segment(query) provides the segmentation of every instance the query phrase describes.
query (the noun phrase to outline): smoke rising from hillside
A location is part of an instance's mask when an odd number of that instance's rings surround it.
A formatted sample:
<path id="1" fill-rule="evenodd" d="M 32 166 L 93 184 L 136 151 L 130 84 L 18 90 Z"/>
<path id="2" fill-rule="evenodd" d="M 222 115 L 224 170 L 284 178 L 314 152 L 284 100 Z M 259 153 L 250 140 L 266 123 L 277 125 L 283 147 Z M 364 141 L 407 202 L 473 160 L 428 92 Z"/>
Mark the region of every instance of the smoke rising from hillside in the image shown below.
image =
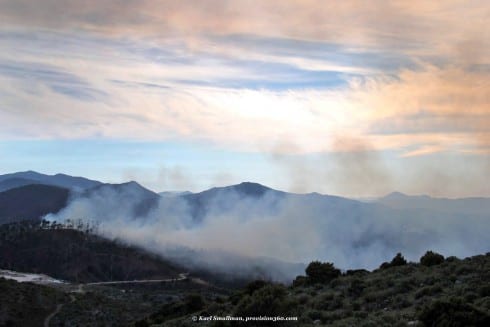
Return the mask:
<path id="1" fill-rule="evenodd" d="M 307 158 L 303 156 L 294 156 L 282 154 L 285 150 L 301 153 L 301 149 L 293 142 L 283 141 L 270 151 L 273 164 L 283 171 L 287 179 L 291 181 L 289 187 L 289 191 L 303 193 L 308 191 L 326 187 L 331 193 L 334 189 L 336 194 L 355 196 L 369 196 L 385 194 L 394 189 L 393 173 L 382 159 L 380 153 L 367 141 L 359 138 L 348 136 L 338 136 L 329 141 L 333 151 L 331 152 L 317 154 L 313 157 Z"/>
<path id="2" fill-rule="evenodd" d="M 488 236 L 490 232 L 487 216 L 455 215 L 417 210 L 398 211 L 375 204 L 367 204 L 340 198 L 315 195 L 285 195 L 271 191 L 258 198 L 248 197 L 233 191 L 219 192 L 207 201 L 200 218 L 196 218 L 192 204 L 179 197 L 162 197 L 145 214 L 136 214 L 134 208 L 146 202 L 142 195 L 128 187 L 118 190 L 107 188 L 93 192 L 88 196 L 76 196 L 59 214 L 48 216 L 51 220 L 82 219 L 96 220 L 101 222 L 99 233 L 109 238 L 122 240 L 174 259 L 189 266 L 212 269 L 233 274 L 251 274 L 258 270 L 267 271 L 270 277 L 281 280 L 289 280 L 303 271 L 304 265 L 288 265 L 284 263 L 307 263 L 313 260 L 331 261 L 341 268 L 375 268 L 401 251 L 408 259 L 416 261 L 427 250 L 435 250 L 446 255 L 467 256 L 489 251 Z"/>

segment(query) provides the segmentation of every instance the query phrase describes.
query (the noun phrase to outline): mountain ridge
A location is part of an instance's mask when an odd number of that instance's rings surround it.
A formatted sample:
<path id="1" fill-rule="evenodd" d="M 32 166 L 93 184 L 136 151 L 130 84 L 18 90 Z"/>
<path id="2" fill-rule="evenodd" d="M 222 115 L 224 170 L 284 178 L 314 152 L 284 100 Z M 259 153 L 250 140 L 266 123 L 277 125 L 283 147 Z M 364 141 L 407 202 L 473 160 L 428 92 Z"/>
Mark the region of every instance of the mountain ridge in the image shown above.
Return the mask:
<path id="1" fill-rule="evenodd" d="M 33 184 L 11 189 L 0 193 L 0 225 L 5 223 L 23 220 L 35 220 L 39 219 L 44 215 L 50 213 L 56 213 L 66 206 L 68 202 L 70 193 L 69 189 L 61 188 L 56 186 L 39 184 Z"/>
<path id="2" fill-rule="evenodd" d="M 398 192 L 393 192 L 375 201 L 377 203 L 396 209 L 423 209 L 446 213 L 459 213 L 482 214 L 486 215 L 490 213 L 490 198 L 482 197 L 449 198 L 443 198 L 433 197 L 426 195 L 408 195 Z"/>
<path id="3" fill-rule="evenodd" d="M 27 170 L 29 171 L 17 172 L 0 175 L 0 186 L 1 183 L 13 178 L 18 178 L 33 181 L 39 184 L 51 185 L 66 188 L 72 190 L 78 191 L 82 191 L 93 187 L 102 184 L 100 181 L 93 180 L 83 177 L 73 176 L 59 173 L 52 175 L 43 174 L 32 170 Z"/>

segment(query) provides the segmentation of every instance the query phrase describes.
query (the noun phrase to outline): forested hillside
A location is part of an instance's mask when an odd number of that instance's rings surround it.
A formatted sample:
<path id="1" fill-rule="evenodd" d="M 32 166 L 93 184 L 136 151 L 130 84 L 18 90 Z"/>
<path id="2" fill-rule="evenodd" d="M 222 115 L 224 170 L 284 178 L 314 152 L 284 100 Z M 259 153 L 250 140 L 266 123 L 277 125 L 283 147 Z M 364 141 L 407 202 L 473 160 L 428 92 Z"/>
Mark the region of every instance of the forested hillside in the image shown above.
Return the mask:
<path id="1" fill-rule="evenodd" d="M 86 282 L 151 278 L 168 278 L 177 276 L 184 271 L 177 266 L 137 248 L 101 238 L 87 232 L 66 228 L 55 224 L 41 228 L 39 223 L 33 222 L 23 222 L 0 226 L 0 269 L 7 269 L 25 272 L 42 273 L 61 279 L 76 282 Z"/>

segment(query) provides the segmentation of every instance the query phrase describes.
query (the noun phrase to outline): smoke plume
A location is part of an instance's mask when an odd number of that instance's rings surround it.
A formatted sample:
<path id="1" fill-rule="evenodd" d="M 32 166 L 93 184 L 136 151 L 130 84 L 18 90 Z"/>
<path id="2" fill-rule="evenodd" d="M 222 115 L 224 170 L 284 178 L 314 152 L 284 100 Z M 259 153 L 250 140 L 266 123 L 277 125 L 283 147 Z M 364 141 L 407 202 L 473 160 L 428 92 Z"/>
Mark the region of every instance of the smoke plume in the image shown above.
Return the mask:
<path id="1" fill-rule="evenodd" d="M 201 199 L 199 207 L 189 198 L 174 196 L 157 198 L 147 211 L 133 210 L 143 203 L 149 203 L 142 192 L 135 192 L 129 183 L 119 189 L 103 188 L 86 195 L 75 196 L 66 208 L 59 213 L 47 218 L 59 221 L 70 219 L 88 219 L 100 222 L 99 233 L 108 238 L 117 239 L 142 247 L 193 268 L 203 268 L 229 274 L 252 275 L 258 271 L 266 272 L 270 278 L 286 281 L 301 273 L 305 264 L 313 260 L 330 261 L 342 269 L 359 268 L 373 269 L 400 251 L 409 259 L 416 261 L 426 250 L 434 250 L 446 255 L 467 256 L 488 251 L 489 219 L 488 214 L 445 213 L 425 210 L 398 210 L 375 203 L 363 203 L 343 198 L 313 194 L 290 194 L 267 189 L 264 194 L 257 195 L 243 194 L 231 188 L 209 190 Z"/>

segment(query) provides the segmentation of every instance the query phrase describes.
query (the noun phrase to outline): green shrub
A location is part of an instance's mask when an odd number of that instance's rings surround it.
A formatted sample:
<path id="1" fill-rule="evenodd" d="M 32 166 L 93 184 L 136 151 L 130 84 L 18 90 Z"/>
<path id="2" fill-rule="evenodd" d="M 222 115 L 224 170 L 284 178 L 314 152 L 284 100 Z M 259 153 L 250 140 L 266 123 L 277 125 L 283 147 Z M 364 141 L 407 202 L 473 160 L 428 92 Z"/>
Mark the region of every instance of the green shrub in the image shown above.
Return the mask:
<path id="1" fill-rule="evenodd" d="M 368 313 L 364 311 L 356 311 L 358 312 L 354 312 L 354 317 L 361 319 L 363 319 L 363 320 L 367 318 L 368 317 Z"/>
<path id="2" fill-rule="evenodd" d="M 392 267 L 398 266 L 402 266 L 407 264 L 407 262 L 401 253 L 397 253 L 395 257 L 393 258 L 391 262 L 385 262 L 381 264 L 380 269 L 386 269 Z"/>
<path id="3" fill-rule="evenodd" d="M 423 309 L 419 316 L 419 320 L 426 326 L 442 326 L 461 327 L 466 326 L 483 327 L 490 326 L 490 315 L 487 313 L 479 310 L 465 303 L 460 299 L 453 298 L 448 301 L 435 301 Z"/>
<path id="4" fill-rule="evenodd" d="M 402 266 L 407 264 L 407 262 L 404 257 L 403 257 L 401 253 L 397 253 L 397 254 L 392 260 L 390 263 L 391 268 L 392 267 L 397 266 Z"/>
<path id="5" fill-rule="evenodd" d="M 149 324 L 146 320 L 142 320 L 137 322 L 133 325 L 136 327 L 147 327 L 151 326 Z"/>
<path id="6" fill-rule="evenodd" d="M 308 278 L 304 276 L 297 276 L 294 280 L 292 284 L 293 287 L 302 287 L 306 285 L 308 280 Z"/>
<path id="7" fill-rule="evenodd" d="M 469 303 L 473 302 L 477 299 L 479 298 L 478 294 L 474 292 L 468 292 L 464 294 L 464 298 L 467 303 Z"/>
<path id="8" fill-rule="evenodd" d="M 369 273 L 369 271 L 365 269 L 356 269 L 352 270 L 347 270 L 344 275 L 347 276 L 359 275 L 360 276 L 368 275 Z"/>
<path id="9" fill-rule="evenodd" d="M 482 297 L 489 297 L 490 295 L 490 284 L 485 284 L 487 285 L 483 285 L 478 288 L 478 294 Z"/>
<path id="10" fill-rule="evenodd" d="M 490 312 L 490 297 L 484 297 L 479 299 L 474 302 L 475 305 L 485 310 L 487 310 L 487 312 Z"/>
<path id="11" fill-rule="evenodd" d="M 325 293 L 322 297 L 321 296 L 322 300 L 328 301 L 333 300 L 334 296 L 335 297 L 334 293 L 328 292 L 329 293 Z"/>
<path id="12" fill-rule="evenodd" d="M 446 262 L 457 262 L 461 260 L 455 256 L 450 256 L 446 258 Z"/>
<path id="13" fill-rule="evenodd" d="M 270 283 L 263 280 L 256 280 L 251 282 L 245 286 L 245 293 L 247 293 L 249 295 L 253 294 L 256 291 L 264 287 L 265 286 L 270 284 Z"/>
<path id="14" fill-rule="evenodd" d="M 350 284 L 347 290 L 347 291 L 349 295 L 357 297 L 361 295 L 363 291 L 366 287 L 365 282 L 361 279 L 353 279 Z"/>
<path id="15" fill-rule="evenodd" d="M 184 300 L 184 302 L 187 308 L 190 312 L 192 312 L 200 310 L 204 307 L 205 304 L 203 299 L 201 295 L 199 294 L 189 294 Z"/>
<path id="16" fill-rule="evenodd" d="M 416 299 L 418 299 L 425 296 L 432 296 L 441 292 L 442 292 L 442 288 L 440 286 L 436 285 L 437 286 L 433 286 L 425 287 L 416 292 L 414 296 L 415 296 Z"/>
<path id="17" fill-rule="evenodd" d="M 444 256 L 440 254 L 436 253 L 432 251 L 427 251 L 420 259 L 420 264 L 426 266 L 432 266 L 440 264 L 444 262 Z"/>
<path id="18" fill-rule="evenodd" d="M 389 262 L 383 262 L 380 266 L 379 268 L 382 269 L 386 269 L 390 267 L 391 267 Z"/>
<path id="19" fill-rule="evenodd" d="M 340 270 L 334 267 L 333 263 L 322 263 L 318 261 L 312 261 L 307 267 L 305 271 L 310 283 L 327 283 L 341 275 Z"/>
<path id="20" fill-rule="evenodd" d="M 307 317 L 314 321 L 317 320 L 323 321 L 325 319 L 324 316 L 323 312 L 316 310 L 312 310 L 307 313 Z"/>
<path id="21" fill-rule="evenodd" d="M 413 304 L 405 297 L 407 296 L 398 295 L 394 297 L 393 302 L 393 307 L 396 309 L 401 309 L 406 308 L 411 306 Z"/>
<path id="22" fill-rule="evenodd" d="M 371 303 L 376 301 L 377 299 L 377 294 L 373 292 L 374 293 L 368 293 L 363 296 L 364 302 L 367 303 Z"/>
<path id="23" fill-rule="evenodd" d="M 407 279 L 406 279 L 398 281 L 395 285 L 395 291 L 398 293 L 407 293 L 409 292 L 415 287 L 414 282 L 413 280 Z"/>
<path id="24" fill-rule="evenodd" d="M 329 304 L 329 310 L 334 310 L 343 308 L 344 305 L 343 300 L 340 296 L 336 296 Z"/>
<path id="25" fill-rule="evenodd" d="M 308 295 L 304 294 L 298 297 L 298 302 L 303 305 L 307 304 L 309 302 L 310 298 Z"/>
<path id="26" fill-rule="evenodd" d="M 270 316 L 281 315 L 283 316 L 292 314 L 292 310 L 295 304 L 287 299 L 287 293 L 285 287 L 281 285 L 274 285 L 270 284 L 257 290 L 251 295 L 245 295 L 236 307 L 235 312 L 238 316 Z"/>

